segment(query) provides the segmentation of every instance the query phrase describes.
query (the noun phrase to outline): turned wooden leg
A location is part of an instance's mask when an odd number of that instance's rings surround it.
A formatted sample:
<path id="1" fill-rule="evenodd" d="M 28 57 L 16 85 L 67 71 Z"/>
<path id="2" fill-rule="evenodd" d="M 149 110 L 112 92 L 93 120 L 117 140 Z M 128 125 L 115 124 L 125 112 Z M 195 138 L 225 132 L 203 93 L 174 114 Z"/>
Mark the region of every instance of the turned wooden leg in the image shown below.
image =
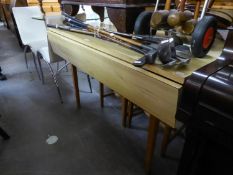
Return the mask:
<path id="1" fill-rule="evenodd" d="M 99 81 L 99 85 L 100 93 L 99 91 L 100 95 L 100 105 L 103 109 L 104 105 L 104 84 L 100 82 Z"/>
<path id="2" fill-rule="evenodd" d="M 78 86 L 78 75 L 76 66 L 72 65 L 71 64 L 72 70 L 72 74 L 74 87 L 76 100 L 77 106 L 78 107 L 80 107 L 81 106 L 80 101 L 79 84 Z"/>
<path id="3" fill-rule="evenodd" d="M 169 139 L 171 134 L 172 128 L 167 125 L 164 126 L 164 130 L 163 137 L 161 147 L 161 153 L 160 151 L 161 156 L 164 156 L 166 152 L 168 144 L 169 144 Z"/>
<path id="4" fill-rule="evenodd" d="M 149 174 L 151 170 L 151 168 L 153 156 L 155 145 L 157 134 L 159 126 L 159 120 L 155 117 L 151 115 L 149 115 L 149 124 L 148 133 L 147 144 L 145 160 L 145 170 L 147 174 Z"/>
<path id="5" fill-rule="evenodd" d="M 139 14 L 145 10 L 145 8 L 143 7 L 124 8 L 121 8 L 107 7 L 107 10 L 109 18 L 113 23 L 117 29 L 118 32 L 131 33 L 133 33 L 134 27 L 135 22 Z M 122 15 L 119 15 L 120 14 Z"/>
<path id="6" fill-rule="evenodd" d="M 105 18 L 104 13 L 104 9 L 105 11 L 104 7 L 96 6 L 91 6 L 92 10 L 99 15 L 101 23 L 102 22 L 104 22 L 104 16 Z"/>
<path id="7" fill-rule="evenodd" d="M 133 108 L 134 104 L 131 102 L 129 102 L 128 109 L 128 116 L 127 114 L 128 118 L 127 116 L 128 120 L 127 123 L 128 123 L 128 127 L 131 128 L 131 124 L 133 115 Z"/>
<path id="8" fill-rule="evenodd" d="M 121 98 L 122 100 L 122 126 L 125 127 L 126 127 L 127 117 L 128 102 L 129 101 L 125 98 L 123 97 Z"/>

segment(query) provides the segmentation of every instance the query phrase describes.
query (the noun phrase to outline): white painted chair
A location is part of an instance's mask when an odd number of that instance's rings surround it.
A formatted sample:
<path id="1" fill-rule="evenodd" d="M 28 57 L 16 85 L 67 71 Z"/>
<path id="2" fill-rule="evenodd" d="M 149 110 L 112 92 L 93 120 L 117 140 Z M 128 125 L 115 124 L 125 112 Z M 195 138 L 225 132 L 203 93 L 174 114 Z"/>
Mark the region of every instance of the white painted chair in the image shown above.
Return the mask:
<path id="1" fill-rule="evenodd" d="M 37 50 L 37 55 L 40 71 L 42 79 L 42 83 L 44 83 L 44 77 L 42 68 L 41 64 L 41 60 L 44 60 L 47 65 L 49 66 L 50 72 L 54 80 L 54 83 L 56 86 L 61 103 L 63 103 L 63 101 L 57 78 L 58 75 L 60 71 L 67 67 L 68 63 L 62 58 L 53 52 L 53 50 L 49 42 L 47 40 L 47 46 L 45 46 Z M 51 16 L 45 17 L 45 21 L 44 24 L 46 27 L 46 24 L 57 24 L 61 25 L 63 24 L 63 20 L 62 16 L 58 15 L 60 16 Z M 58 66 L 56 71 L 54 71 L 51 65 L 53 64 L 51 63 L 57 63 L 57 64 L 62 61 L 65 61 L 65 64 L 60 68 L 59 69 Z M 46 32 L 46 41 L 47 39 L 47 30 Z"/>
<path id="2" fill-rule="evenodd" d="M 35 66 L 39 78 L 40 80 L 40 75 L 38 69 L 36 61 L 36 54 L 37 50 L 43 47 L 48 45 L 47 42 L 47 36 L 46 27 L 43 20 L 37 20 L 32 18 L 34 18 L 43 17 L 43 13 L 41 11 L 39 6 L 35 6 L 31 7 L 13 7 L 12 10 L 13 15 L 19 35 L 23 45 L 25 58 L 26 66 L 28 69 L 27 53 L 30 52 L 32 53 L 33 59 Z"/>
<path id="3" fill-rule="evenodd" d="M 54 82 L 57 87 L 59 96 L 61 101 L 62 102 L 63 102 L 58 84 L 56 77 L 57 73 L 54 73 L 52 68 L 50 64 L 55 62 L 64 61 L 64 60 L 51 52 L 49 52 L 49 48 L 47 36 L 47 31 L 45 23 L 43 19 L 43 14 L 39 6 L 35 6 L 31 7 L 13 7 L 12 10 L 13 15 L 20 38 L 24 47 L 24 51 L 26 66 L 28 69 L 27 52 L 29 51 L 32 53 L 34 62 L 39 79 L 41 79 L 44 84 L 44 78 L 40 60 L 38 57 L 39 62 L 39 66 L 41 74 L 40 74 L 38 69 L 36 59 L 38 51 L 41 54 L 38 56 L 42 57 L 49 66 L 51 72 L 54 79 Z"/>
<path id="4" fill-rule="evenodd" d="M 47 65 L 48 65 L 52 76 L 54 81 L 54 83 L 56 86 L 57 90 L 61 103 L 63 103 L 63 101 L 61 93 L 58 82 L 57 77 L 60 71 L 66 67 L 69 63 L 68 64 L 65 60 L 65 64 L 60 68 L 56 70 L 56 73 L 53 69 L 51 65 L 53 63 L 57 63 L 61 61 L 64 61 L 64 59 L 54 53 L 50 44 L 49 42 L 48 45 L 48 46 L 40 48 L 37 52 L 37 56 L 39 64 L 41 74 L 42 78 L 42 82 L 44 82 L 44 77 L 42 68 L 41 63 L 41 59 L 43 59 Z"/>
<path id="5" fill-rule="evenodd" d="M 41 59 L 43 59 L 48 65 L 50 69 L 50 73 L 51 72 L 54 79 L 54 83 L 56 84 L 59 96 L 62 103 L 62 98 L 58 84 L 57 78 L 56 78 L 58 74 L 62 69 L 66 67 L 68 63 L 67 63 L 59 69 L 58 68 L 56 73 L 55 74 L 51 66 L 51 63 L 53 63 L 57 62 L 62 61 L 62 58 L 58 56 L 58 55 L 54 53 L 53 49 L 48 41 L 48 47 L 46 47 L 39 49 L 37 53 L 39 65 L 42 77 L 42 82 L 44 81 L 43 70 L 42 72 L 41 63 Z M 46 16 L 45 18 L 45 22 L 46 24 L 55 25 L 63 25 L 64 17 L 61 15 L 57 15 L 55 16 Z M 92 93 L 92 89 L 91 84 L 90 77 L 91 76 L 87 75 L 88 82 L 90 90 L 91 94 Z"/>

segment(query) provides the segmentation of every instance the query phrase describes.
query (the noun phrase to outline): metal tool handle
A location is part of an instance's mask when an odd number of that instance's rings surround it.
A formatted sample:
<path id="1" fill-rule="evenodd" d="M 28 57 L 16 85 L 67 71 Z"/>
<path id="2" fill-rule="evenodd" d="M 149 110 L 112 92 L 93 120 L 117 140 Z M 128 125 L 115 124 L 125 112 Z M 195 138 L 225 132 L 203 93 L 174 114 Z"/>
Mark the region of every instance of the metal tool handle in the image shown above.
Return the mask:
<path id="1" fill-rule="evenodd" d="M 154 11 L 155 13 L 158 9 L 159 1 L 161 0 L 157 0 L 156 3 Z"/>
<path id="2" fill-rule="evenodd" d="M 209 5 L 209 4 L 211 0 L 205 0 L 202 11 L 200 18 L 201 19 L 204 17 L 208 9 Z"/>

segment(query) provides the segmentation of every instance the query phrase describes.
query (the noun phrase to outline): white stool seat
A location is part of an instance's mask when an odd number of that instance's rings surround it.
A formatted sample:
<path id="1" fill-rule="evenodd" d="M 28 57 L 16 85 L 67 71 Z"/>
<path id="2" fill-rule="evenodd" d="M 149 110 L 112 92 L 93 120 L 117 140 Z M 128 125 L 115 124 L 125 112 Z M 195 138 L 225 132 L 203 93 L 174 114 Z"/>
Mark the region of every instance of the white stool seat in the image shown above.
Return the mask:
<path id="1" fill-rule="evenodd" d="M 26 44 L 31 47 L 31 51 L 36 55 L 36 54 L 39 49 L 44 47 L 48 47 L 48 44 L 47 40 L 42 40 L 38 41 L 34 41 Z"/>
<path id="2" fill-rule="evenodd" d="M 64 59 L 63 59 L 57 55 L 50 56 L 50 52 L 48 47 L 43 47 L 39 49 L 38 52 L 39 53 L 40 53 L 43 58 L 46 62 L 51 63 L 62 61 L 64 61 Z"/>

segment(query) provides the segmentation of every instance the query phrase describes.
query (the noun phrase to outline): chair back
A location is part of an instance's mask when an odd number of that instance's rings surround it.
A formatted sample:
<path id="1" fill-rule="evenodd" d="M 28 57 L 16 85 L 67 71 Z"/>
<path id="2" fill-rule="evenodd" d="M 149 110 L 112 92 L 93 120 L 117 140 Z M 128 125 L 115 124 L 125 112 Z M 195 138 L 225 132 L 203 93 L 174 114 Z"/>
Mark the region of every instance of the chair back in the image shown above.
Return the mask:
<path id="1" fill-rule="evenodd" d="M 46 16 L 45 19 L 46 24 L 57 25 L 65 25 L 63 24 L 64 18 L 64 16 L 60 15 L 52 15 L 50 16 Z M 58 55 L 55 53 L 54 52 L 52 47 L 49 41 L 48 42 L 48 50 L 50 59 L 50 63 L 57 62 L 63 60 L 63 58 L 62 58 Z"/>
<path id="2" fill-rule="evenodd" d="M 41 11 L 39 6 L 31 6 L 29 7 L 13 7 L 12 10 L 13 15 L 17 26 L 20 37 L 22 41 L 23 45 L 27 45 L 31 43 L 32 42 L 44 40 L 47 40 L 47 36 L 46 27 L 44 21 L 44 20 L 35 19 L 38 18 L 43 17 L 43 13 Z"/>
<path id="3" fill-rule="evenodd" d="M 45 16 L 45 20 L 46 24 L 57 25 L 64 25 L 63 21 L 65 20 L 65 17 L 60 14 L 61 15 L 53 15 Z"/>

